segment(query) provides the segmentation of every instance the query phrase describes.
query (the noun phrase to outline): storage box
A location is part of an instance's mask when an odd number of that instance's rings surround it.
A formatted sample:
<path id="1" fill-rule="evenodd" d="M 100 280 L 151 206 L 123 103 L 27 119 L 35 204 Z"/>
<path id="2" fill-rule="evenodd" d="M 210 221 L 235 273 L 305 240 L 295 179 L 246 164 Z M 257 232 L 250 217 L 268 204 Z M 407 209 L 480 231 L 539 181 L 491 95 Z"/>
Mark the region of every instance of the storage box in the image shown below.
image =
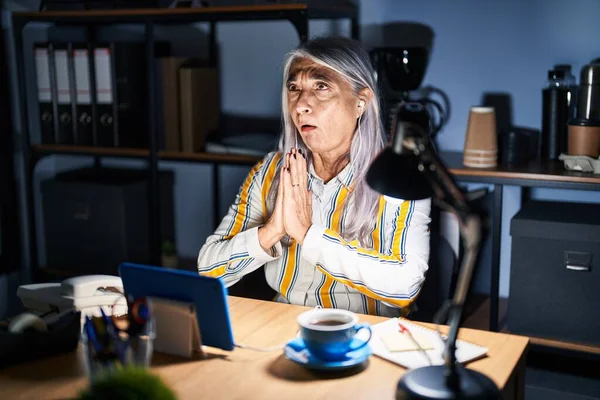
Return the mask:
<path id="1" fill-rule="evenodd" d="M 118 275 L 118 265 L 122 262 L 150 263 L 149 243 L 148 172 L 144 170 L 109 168 L 102 167 L 78 169 L 59 174 L 54 178 L 42 182 L 42 196 L 46 259 L 46 265 L 53 268 L 83 274 L 96 273 Z M 172 171 L 160 171 L 159 176 L 160 188 L 161 232 L 163 239 L 176 243 L 174 235 L 173 176 Z"/>
<path id="2" fill-rule="evenodd" d="M 588 204 L 529 201 L 511 220 L 512 247 L 511 260 L 509 310 L 507 323 L 509 331 L 513 333 L 584 343 L 600 344 L 600 320 L 598 311 L 600 304 L 600 207 L 595 204 Z"/>

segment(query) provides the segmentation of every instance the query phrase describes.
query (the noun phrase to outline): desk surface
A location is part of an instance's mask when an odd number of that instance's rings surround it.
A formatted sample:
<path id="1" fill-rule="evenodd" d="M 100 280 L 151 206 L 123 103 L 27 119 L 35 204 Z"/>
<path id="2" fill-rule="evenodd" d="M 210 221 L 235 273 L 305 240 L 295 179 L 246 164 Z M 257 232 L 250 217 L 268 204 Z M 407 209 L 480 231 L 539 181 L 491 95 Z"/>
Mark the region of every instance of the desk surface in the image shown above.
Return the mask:
<path id="1" fill-rule="evenodd" d="M 285 359 L 280 351 L 266 353 L 240 349 L 228 352 L 207 348 L 207 360 L 187 360 L 162 354 L 155 354 L 153 360 L 153 371 L 160 375 L 176 392 L 179 398 L 197 398 L 203 393 L 209 398 L 285 398 L 304 399 L 355 398 L 367 399 L 382 398 L 393 399 L 396 385 L 405 368 L 373 356 L 362 370 L 325 375 L 311 372 Z M 0 397 L 13 399 L 28 398 L 62 398 L 73 397 L 86 383 L 83 356 L 81 351 L 0 370 Z M 235 297 L 229 297 L 230 312 L 236 341 L 250 346 L 267 347 L 282 344 L 297 333 L 296 316 L 307 308 Z M 529 339 L 525 337 L 467 329 L 460 331 L 460 338 L 488 347 L 488 357 L 468 364 L 469 368 L 485 373 L 501 388 L 512 393 L 509 398 L 513 398 L 516 388 L 515 373 L 523 362 Z M 380 317 L 360 315 L 360 319 L 374 324 L 385 320 Z"/>
<path id="2" fill-rule="evenodd" d="M 492 168 L 475 168 L 465 167 L 462 162 L 463 154 L 459 152 L 441 152 L 440 156 L 455 179 L 461 181 L 477 182 L 495 184 L 502 184 L 519 186 L 561 188 L 567 189 L 600 190 L 600 174 L 596 174 L 566 170 L 562 161 L 532 161 L 526 164 L 515 166 L 498 165 Z"/>

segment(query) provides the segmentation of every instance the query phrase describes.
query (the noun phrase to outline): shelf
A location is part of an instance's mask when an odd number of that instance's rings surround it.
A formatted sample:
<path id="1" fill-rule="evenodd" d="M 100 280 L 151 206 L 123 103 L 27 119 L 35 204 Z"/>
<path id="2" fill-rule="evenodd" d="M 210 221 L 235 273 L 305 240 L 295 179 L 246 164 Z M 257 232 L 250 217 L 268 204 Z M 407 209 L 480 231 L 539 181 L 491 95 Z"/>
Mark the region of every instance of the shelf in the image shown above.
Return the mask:
<path id="1" fill-rule="evenodd" d="M 149 150 L 145 149 L 121 148 L 96 147 L 90 146 L 52 145 L 47 144 L 43 145 L 31 145 L 32 152 L 38 155 L 78 155 L 108 157 L 139 158 L 144 158 L 149 157 Z M 205 163 L 221 163 L 245 165 L 253 165 L 262 159 L 262 157 L 219 153 L 207 153 L 203 152 L 191 153 L 159 151 L 159 159 L 167 161 L 183 161 Z"/>
<path id="2" fill-rule="evenodd" d="M 533 337 L 529 336 L 531 344 L 536 345 L 572 351 L 588 353 L 598 355 L 600 355 L 600 345 L 593 345 L 570 342 L 561 341 L 553 339 L 549 339 L 538 337 Z"/>
<path id="3" fill-rule="evenodd" d="M 159 157 L 161 160 L 184 161 L 207 162 L 212 162 L 219 163 L 219 162 L 231 164 L 254 164 L 261 160 L 264 157 L 218 153 L 193 153 L 173 152 L 159 151 Z"/>
<path id="4" fill-rule="evenodd" d="M 479 182 L 491 184 L 502 184 L 522 186 L 536 186 L 585 189 L 586 190 L 598 190 L 600 186 L 600 175 L 591 173 L 566 170 L 562 161 L 531 161 L 523 165 L 509 166 L 500 165 L 492 168 L 475 168 L 465 167 L 462 162 L 463 153 L 458 152 L 441 152 L 440 156 L 445 163 L 449 171 L 458 180 L 473 182 Z"/>
<path id="5" fill-rule="evenodd" d="M 472 309 L 468 314 L 462 326 L 469 328 L 486 330 L 489 329 L 489 316 L 490 302 L 489 297 L 473 296 L 470 303 L 465 306 Z M 536 345 L 551 348 L 571 351 L 591 354 L 600 355 L 600 345 L 595 345 L 557 340 L 540 337 L 521 335 L 529 337 L 531 345 Z M 504 298 L 500 298 L 500 312 L 501 321 L 505 321 L 508 310 L 508 299 Z M 508 330 L 504 323 L 500 328 L 501 333 L 515 334 Z"/>
<path id="6" fill-rule="evenodd" d="M 75 24 L 93 22 L 111 22 L 111 23 L 152 20 L 163 23 L 191 21 L 197 22 L 282 19 L 298 13 L 306 13 L 309 19 L 357 18 L 357 8 L 351 4 L 343 5 L 321 5 L 316 3 L 311 5 L 305 4 L 285 4 L 263 5 L 198 7 L 188 8 L 151 8 L 129 9 L 81 10 L 48 11 L 38 12 L 16 12 L 12 14 L 15 19 L 24 22 L 67 22 Z"/>

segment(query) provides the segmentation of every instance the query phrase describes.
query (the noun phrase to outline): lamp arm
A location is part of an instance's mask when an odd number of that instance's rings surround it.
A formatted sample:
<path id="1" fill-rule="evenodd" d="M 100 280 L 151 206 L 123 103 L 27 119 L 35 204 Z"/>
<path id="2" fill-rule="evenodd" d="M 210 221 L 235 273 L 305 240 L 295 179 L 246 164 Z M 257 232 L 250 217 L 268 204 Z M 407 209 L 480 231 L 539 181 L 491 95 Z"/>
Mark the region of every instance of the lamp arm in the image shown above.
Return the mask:
<path id="1" fill-rule="evenodd" d="M 456 289 L 450 306 L 448 319 L 449 331 L 444 350 L 444 360 L 447 368 L 446 377 L 448 385 L 452 387 L 458 387 L 459 383 L 455 368 L 456 358 L 455 354 L 456 348 L 456 342 L 465 302 L 471 283 L 481 239 L 481 221 L 480 216 L 473 212 L 467 203 L 464 195 L 455 182 L 435 151 L 430 144 L 427 135 L 421 130 L 423 134 L 414 136 L 409 141 L 414 142 L 407 146 L 419 157 L 419 168 L 431 183 L 437 198 L 445 204 L 447 209 L 458 218 L 460 234 L 464 244 L 463 258 L 460 269 Z"/>

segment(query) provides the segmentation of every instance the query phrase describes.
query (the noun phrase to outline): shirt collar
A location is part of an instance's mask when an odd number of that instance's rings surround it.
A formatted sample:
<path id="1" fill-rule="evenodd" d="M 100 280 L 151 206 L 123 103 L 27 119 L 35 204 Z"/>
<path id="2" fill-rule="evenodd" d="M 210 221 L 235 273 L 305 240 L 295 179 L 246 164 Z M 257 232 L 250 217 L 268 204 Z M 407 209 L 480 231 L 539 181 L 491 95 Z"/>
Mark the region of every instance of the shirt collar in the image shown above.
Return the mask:
<path id="1" fill-rule="evenodd" d="M 350 163 L 345 167 L 336 175 L 335 179 L 344 186 L 349 187 L 352 181 L 354 173 L 352 163 Z M 315 172 L 313 163 L 310 163 L 309 167 L 309 173 L 312 179 L 317 179 L 321 181 L 323 180 Z"/>

